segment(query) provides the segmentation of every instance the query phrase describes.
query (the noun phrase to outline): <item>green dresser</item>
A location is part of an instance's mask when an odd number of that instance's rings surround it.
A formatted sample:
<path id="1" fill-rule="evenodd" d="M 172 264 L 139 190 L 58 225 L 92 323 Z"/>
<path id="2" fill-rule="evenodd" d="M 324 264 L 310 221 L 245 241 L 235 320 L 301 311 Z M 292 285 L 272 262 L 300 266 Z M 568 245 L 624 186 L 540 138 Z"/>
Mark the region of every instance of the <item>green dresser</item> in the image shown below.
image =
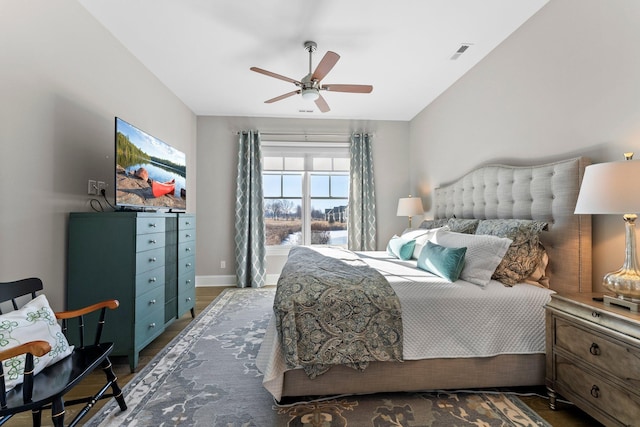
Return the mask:
<path id="1" fill-rule="evenodd" d="M 106 212 L 102 213 L 71 213 L 69 219 L 67 309 L 74 309 L 107 299 L 119 299 L 120 307 L 108 317 L 103 334 L 103 340 L 115 342 L 113 355 L 128 356 L 132 372 L 137 366 L 139 352 L 163 331 L 166 325 L 192 308 L 195 296 L 195 216 L 186 214 L 123 212 Z M 188 231 L 193 238 L 188 250 L 182 248 L 182 235 Z M 181 280 L 182 276 L 192 284 L 190 288 L 183 285 Z M 185 222 L 193 223 L 193 228 L 181 228 Z M 191 305 L 185 304 L 185 298 L 190 298 Z M 185 269 L 186 263 L 190 264 L 189 269 Z M 186 258 L 181 252 L 189 253 Z"/>
<path id="2" fill-rule="evenodd" d="M 195 216 L 188 214 L 178 214 L 178 251 L 177 255 L 178 263 L 177 271 L 178 277 L 178 318 L 189 309 L 193 318 L 195 315 L 194 309 L 195 305 L 195 247 L 196 242 L 195 238 L 196 226 Z"/>

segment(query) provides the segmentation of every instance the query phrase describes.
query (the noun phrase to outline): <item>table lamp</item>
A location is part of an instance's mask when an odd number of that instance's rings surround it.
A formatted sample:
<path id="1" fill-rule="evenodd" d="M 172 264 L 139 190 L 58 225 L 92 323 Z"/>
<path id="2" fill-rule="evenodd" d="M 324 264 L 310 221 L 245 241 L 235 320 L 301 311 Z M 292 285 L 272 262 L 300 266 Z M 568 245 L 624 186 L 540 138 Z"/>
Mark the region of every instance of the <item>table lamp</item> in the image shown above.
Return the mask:
<path id="1" fill-rule="evenodd" d="M 408 216 L 409 222 L 409 228 L 411 228 L 411 224 L 412 216 L 424 214 L 421 198 L 412 198 L 410 194 L 408 198 L 400 198 L 398 203 L 397 212 L 397 216 Z"/>
<path id="2" fill-rule="evenodd" d="M 626 307 L 633 311 L 637 312 L 640 305 L 640 273 L 636 253 L 636 232 L 635 221 L 640 210 L 640 162 L 632 160 L 633 153 L 625 153 L 625 160 L 621 161 L 594 164 L 586 167 L 574 213 L 579 214 L 622 214 L 625 224 L 625 258 L 623 266 L 618 270 L 605 275 L 603 281 L 604 287 L 616 294 L 615 298 L 605 295 L 604 300 L 606 305 L 613 304 Z"/>

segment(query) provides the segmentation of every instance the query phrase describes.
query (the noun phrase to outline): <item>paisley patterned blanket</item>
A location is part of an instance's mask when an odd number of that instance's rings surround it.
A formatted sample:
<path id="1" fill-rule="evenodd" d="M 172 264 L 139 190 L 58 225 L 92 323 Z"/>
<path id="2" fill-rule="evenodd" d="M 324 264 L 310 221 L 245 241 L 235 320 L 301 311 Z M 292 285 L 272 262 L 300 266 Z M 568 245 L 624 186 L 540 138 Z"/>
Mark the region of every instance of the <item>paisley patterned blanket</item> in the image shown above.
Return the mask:
<path id="1" fill-rule="evenodd" d="M 332 365 L 343 364 L 359 370 L 365 369 L 371 361 L 402 361 L 403 334 L 400 301 L 386 279 L 379 272 L 365 264 L 352 252 L 340 249 L 321 249 L 324 253 L 333 251 L 337 257 L 323 255 L 319 251 L 306 247 L 293 247 L 279 279 L 274 304 L 275 321 L 287 366 L 292 369 L 302 367 L 310 378 L 314 378 L 330 369 Z"/>

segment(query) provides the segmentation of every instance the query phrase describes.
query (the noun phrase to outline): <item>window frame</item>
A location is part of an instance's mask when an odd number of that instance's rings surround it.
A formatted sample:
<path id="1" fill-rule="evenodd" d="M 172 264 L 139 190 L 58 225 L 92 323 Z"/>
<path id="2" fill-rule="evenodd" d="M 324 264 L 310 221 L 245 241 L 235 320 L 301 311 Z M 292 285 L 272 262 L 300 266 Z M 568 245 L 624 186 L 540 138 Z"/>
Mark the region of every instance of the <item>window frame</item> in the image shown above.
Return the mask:
<path id="1" fill-rule="evenodd" d="M 281 170 L 263 168 L 262 175 L 271 173 L 279 175 L 290 174 L 300 174 L 302 182 L 301 206 L 303 211 L 302 226 L 302 234 L 303 240 L 301 245 L 311 245 L 311 205 L 312 199 L 333 199 L 330 192 L 328 197 L 311 197 L 311 175 L 347 176 L 349 180 L 350 170 L 327 171 L 313 169 L 313 158 L 340 158 L 349 159 L 349 142 L 310 143 L 306 142 L 281 142 L 269 141 L 262 143 L 262 157 L 303 157 L 304 170 L 286 170 L 283 162 Z M 265 245 L 267 255 L 287 255 L 293 245 Z M 271 200 L 286 199 L 281 186 L 281 197 L 264 197 L 264 201 Z M 349 191 L 347 191 L 346 200 L 348 206 Z M 339 200 L 344 200 L 343 196 L 335 198 Z"/>

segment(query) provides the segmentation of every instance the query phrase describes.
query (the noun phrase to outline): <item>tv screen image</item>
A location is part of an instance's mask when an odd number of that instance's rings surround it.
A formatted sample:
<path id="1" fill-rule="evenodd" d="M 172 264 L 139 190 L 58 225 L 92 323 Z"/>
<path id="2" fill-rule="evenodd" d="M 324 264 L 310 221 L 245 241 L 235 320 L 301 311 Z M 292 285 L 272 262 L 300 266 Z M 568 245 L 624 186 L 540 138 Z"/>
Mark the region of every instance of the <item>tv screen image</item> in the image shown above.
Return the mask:
<path id="1" fill-rule="evenodd" d="M 186 210 L 186 157 L 184 153 L 121 119 L 116 116 L 115 125 L 115 144 L 116 148 L 115 161 L 115 201 L 118 208 L 145 209 L 157 209 Z"/>

